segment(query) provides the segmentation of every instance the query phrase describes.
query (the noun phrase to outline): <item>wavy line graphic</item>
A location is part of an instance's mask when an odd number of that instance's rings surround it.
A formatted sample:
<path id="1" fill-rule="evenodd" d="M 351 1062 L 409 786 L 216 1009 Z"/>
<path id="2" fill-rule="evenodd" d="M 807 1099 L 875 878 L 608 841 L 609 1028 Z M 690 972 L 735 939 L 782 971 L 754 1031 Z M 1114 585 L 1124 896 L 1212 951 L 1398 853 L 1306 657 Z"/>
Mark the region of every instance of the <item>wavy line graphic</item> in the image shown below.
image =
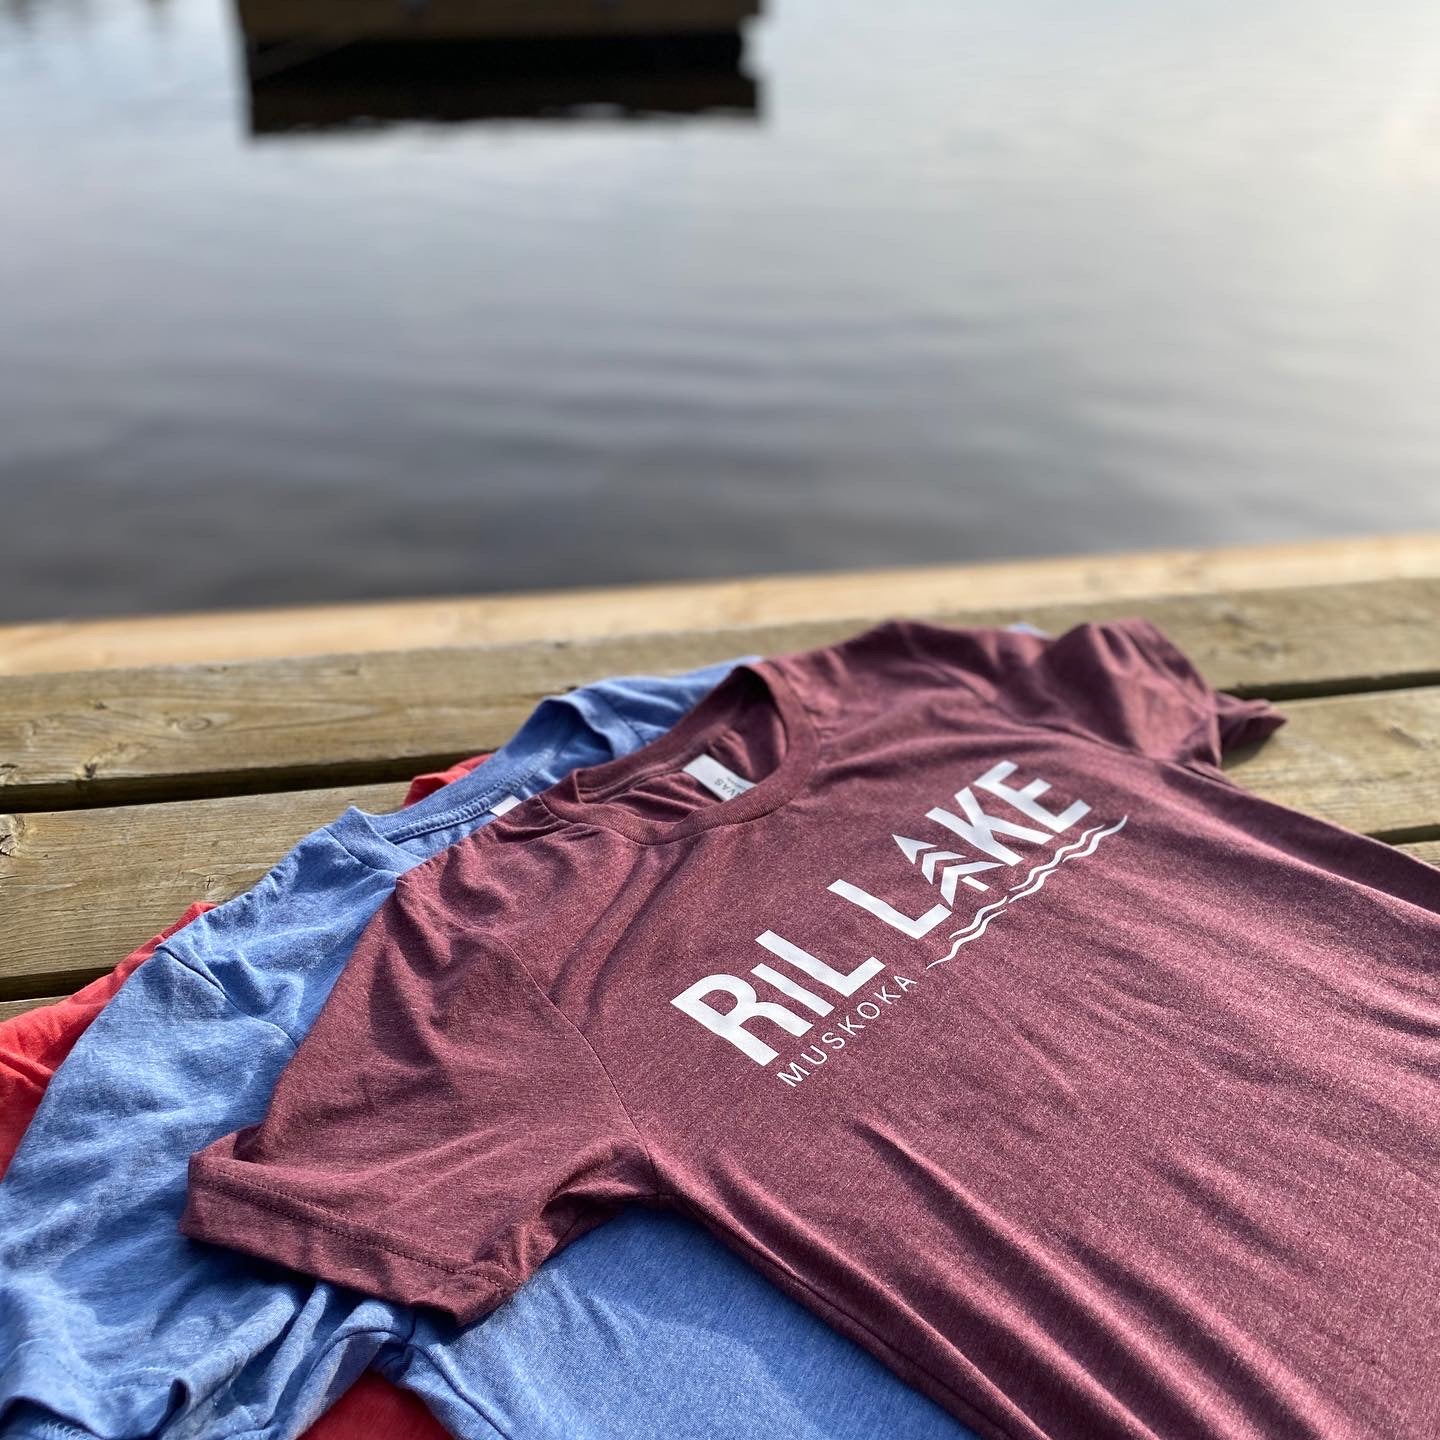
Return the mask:
<path id="1" fill-rule="evenodd" d="M 977 911 L 968 924 L 950 935 L 953 940 L 983 927 L 982 922 L 988 922 L 988 917 L 1000 911 L 1014 898 L 1019 898 L 1019 893 L 1028 893 L 1028 888 L 1035 879 L 1052 871 L 1067 858 L 1086 844 L 1089 839 L 1104 827 L 1098 824 L 1086 830 L 1076 839 L 1059 848 L 1047 860 L 1036 865 L 1024 880 L 1011 887 L 1009 894 Z"/>
<path id="2" fill-rule="evenodd" d="M 1102 840 L 1124 828 L 1129 816 L 1125 816 L 1109 827 L 1094 827 L 1075 841 L 1058 851 L 1048 862 L 1035 868 L 1019 888 L 1014 889 L 1002 899 L 984 908 L 975 915 L 969 925 L 951 934 L 952 946 L 946 955 L 929 963 L 926 968 L 933 968 L 954 958 L 960 948 L 983 935 L 993 920 L 1015 901 L 1040 890 L 1052 874 L 1067 861 L 1092 855 Z"/>

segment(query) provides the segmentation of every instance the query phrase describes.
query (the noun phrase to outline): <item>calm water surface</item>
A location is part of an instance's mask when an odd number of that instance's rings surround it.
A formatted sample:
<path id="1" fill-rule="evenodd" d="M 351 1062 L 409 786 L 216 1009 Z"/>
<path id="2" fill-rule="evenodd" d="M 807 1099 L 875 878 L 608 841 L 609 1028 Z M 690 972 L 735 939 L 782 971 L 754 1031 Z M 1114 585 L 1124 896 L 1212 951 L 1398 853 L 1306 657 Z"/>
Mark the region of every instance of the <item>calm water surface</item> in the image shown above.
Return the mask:
<path id="1" fill-rule="evenodd" d="M 270 55 L 248 67 L 230 0 L 0 0 L 0 618 L 445 592 L 1440 527 L 1440 8 L 1431 0 L 1118 3 L 1114 0 L 777 0 L 715 73 L 572 78 L 500 73 L 459 48 L 437 76 Z"/>

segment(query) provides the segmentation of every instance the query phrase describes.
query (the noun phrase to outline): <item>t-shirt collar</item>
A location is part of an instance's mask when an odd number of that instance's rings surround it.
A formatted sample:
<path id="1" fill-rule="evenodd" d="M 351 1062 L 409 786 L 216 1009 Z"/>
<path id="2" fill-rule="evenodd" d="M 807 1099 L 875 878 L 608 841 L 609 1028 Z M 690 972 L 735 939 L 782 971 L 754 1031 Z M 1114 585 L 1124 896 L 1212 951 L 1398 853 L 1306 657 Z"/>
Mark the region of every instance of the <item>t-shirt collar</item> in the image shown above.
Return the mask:
<path id="1" fill-rule="evenodd" d="M 382 815 L 350 807 L 327 830 L 353 855 L 375 869 L 400 875 L 428 856 L 436 846 L 414 843 L 422 837 L 463 824 L 478 825 L 488 808 L 512 795 L 526 796 L 534 790 L 533 776 L 556 761 L 588 725 L 572 694 L 543 699 L 516 735 L 481 766 L 412 806 Z"/>
<path id="2" fill-rule="evenodd" d="M 779 665 L 768 661 L 738 666 L 725 681 L 666 734 L 630 756 L 572 773 L 539 797 L 553 814 L 568 821 L 601 825 L 640 843 L 653 844 L 678 840 L 715 827 L 740 823 L 771 812 L 791 798 L 810 776 L 818 749 L 818 738 L 810 714 Z M 677 768 L 705 751 L 712 740 L 733 726 L 755 706 L 773 705 L 782 722 L 785 749 L 779 763 L 744 792 L 726 801 L 703 803 L 676 822 L 643 817 L 617 799 L 625 791 L 653 775 Z"/>

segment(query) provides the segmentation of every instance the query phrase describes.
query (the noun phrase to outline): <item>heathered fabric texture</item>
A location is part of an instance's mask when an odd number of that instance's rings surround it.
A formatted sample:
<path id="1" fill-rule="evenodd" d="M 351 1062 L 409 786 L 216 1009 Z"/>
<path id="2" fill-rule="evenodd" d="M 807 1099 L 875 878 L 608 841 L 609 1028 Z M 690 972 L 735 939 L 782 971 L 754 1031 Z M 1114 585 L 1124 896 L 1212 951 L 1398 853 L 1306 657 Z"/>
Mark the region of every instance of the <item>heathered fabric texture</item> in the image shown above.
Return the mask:
<path id="1" fill-rule="evenodd" d="M 215 905 L 196 901 L 174 923 L 134 951 L 110 972 L 62 1000 L 24 1013 L 0 1024 L 0 1179 L 19 1144 L 54 1073 L 95 1018 L 133 972 L 166 939 Z M 373 1369 L 366 1369 L 304 1433 L 302 1440 L 372 1440 L 380 1434 L 388 1440 L 444 1440 L 447 1433 L 414 1395 L 400 1390 Z M 403 803 L 409 806 L 469 773 L 490 757 L 482 754 L 461 761 L 445 770 L 414 777 Z"/>
<path id="2" fill-rule="evenodd" d="M 0 1025 L 0 1179 L 4 1174 L 55 1072 L 88 1027 L 136 968 L 168 937 L 215 906 L 197 901 L 173 924 L 125 958 L 112 971 L 63 1000 L 23 1013 Z M 366 1369 L 304 1433 L 302 1440 L 411 1440 L 446 1440 L 447 1433 L 416 1396 L 401 1390 L 373 1369 Z M 458 776 L 446 771 L 438 777 L 417 777 L 417 781 L 451 778 Z M 421 795 L 411 794 L 416 800 L 439 786 L 426 784 Z"/>
<path id="3" fill-rule="evenodd" d="M 5 1172 L 55 1072 L 102 1009 L 114 998 L 126 980 L 167 938 L 216 906 L 197 901 L 174 923 L 135 950 L 108 973 L 59 1002 L 22 1013 L 0 1025 L 0 1179 Z M 388 1440 L 444 1440 L 448 1433 L 416 1396 L 400 1389 L 373 1369 L 367 1369 L 305 1430 L 302 1440 L 373 1440 L 381 1434 Z M 417 777 L 417 782 L 444 781 L 444 775 Z M 426 783 L 424 795 L 439 787 Z"/>
<path id="4" fill-rule="evenodd" d="M 418 1321 L 407 1345 L 386 1344 L 376 1354 L 391 1378 L 368 1368 L 305 1430 L 302 1440 L 441 1440 L 448 1434 L 418 1397 L 430 1395 L 458 1434 L 533 1440 L 667 1440 L 690 1434 L 745 1440 L 766 1432 L 811 1440 L 888 1435 L 903 1440 L 964 1440 L 964 1430 L 718 1247 L 709 1236 L 675 1217 L 633 1213 L 571 1251 L 504 1312 L 462 1334 L 430 1317 Z M 18 1121 L 32 1116 L 57 1065 L 131 972 L 167 937 L 214 906 L 199 903 L 109 973 L 62 1003 L 25 1013 L 0 1026 L 0 1117 Z M 475 769 L 478 759 L 417 780 L 405 800 L 410 805 Z M 25 1126 L 0 1138 L 1 1177 Z"/>
<path id="5" fill-rule="evenodd" d="M 317 1013 L 365 923 L 404 870 L 491 819 L 488 807 L 508 795 L 543 788 L 575 766 L 625 753 L 664 731 L 727 672 L 725 665 L 676 680 L 618 680 L 545 702 L 515 739 L 479 771 L 393 816 L 369 816 L 353 810 L 303 841 L 253 890 L 205 916 L 160 947 L 94 1020 L 54 1079 L 0 1189 L 0 1428 L 6 1436 L 297 1435 L 391 1342 L 408 1337 L 414 1318 L 345 1293 L 290 1279 L 183 1240 L 176 1230 L 189 1151 L 263 1108 L 275 1079 Z"/>
<path id="6" fill-rule="evenodd" d="M 186 1229 L 387 1296 L 475 1318 L 503 1301 L 551 1255 L 630 1201 L 680 1207 L 989 1437 L 1056 1438 L 1427 1437 L 1440 1433 L 1435 1357 L 1440 1325 L 1440 892 L 1434 870 L 1387 847 L 1252 797 L 1220 773 L 1221 749 L 1264 737 L 1280 720 L 1265 704 L 1220 697 L 1152 626 L 1130 621 L 1043 639 L 895 623 L 833 648 L 743 668 L 663 740 L 628 758 L 578 774 L 402 880 L 280 1085 L 263 1124 L 217 1144 L 194 1160 Z M 742 777 L 721 801 L 683 770 L 699 756 Z"/>
<path id="7" fill-rule="evenodd" d="M 6 1170 L 29 1125 L 53 1075 L 85 1030 L 137 967 L 152 954 L 163 941 L 212 907 L 202 901 L 190 906 L 178 920 L 130 954 L 111 971 L 62 1000 L 28 1011 L 0 1024 L 0 1177 Z"/>
<path id="8" fill-rule="evenodd" d="M 670 1217 L 634 1214 L 577 1247 L 488 1322 L 463 1328 L 184 1241 L 176 1230 L 189 1151 L 262 1112 L 274 1080 L 331 988 L 362 925 L 405 868 L 489 818 L 485 808 L 509 793 L 529 794 L 580 764 L 627 752 L 673 723 L 728 667 L 674 680 L 610 681 L 547 704 L 507 748 L 472 777 L 466 762 L 411 789 L 425 804 L 392 817 L 347 816 L 308 839 L 252 893 L 217 910 L 183 946 L 173 941 L 131 978 L 62 1067 L 0 1203 L 0 1433 L 28 1437 L 292 1437 L 339 1395 L 317 1430 L 340 1417 L 358 1433 L 394 1439 L 423 1430 L 411 1397 L 383 1389 L 374 1371 L 419 1396 L 452 1434 L 484 1440 L 743 1440 L 774 1432 L 798 1440 L 963 1440 L 967 1432 L 862 1352 L 767 1284 L 698 1227 Z"/>

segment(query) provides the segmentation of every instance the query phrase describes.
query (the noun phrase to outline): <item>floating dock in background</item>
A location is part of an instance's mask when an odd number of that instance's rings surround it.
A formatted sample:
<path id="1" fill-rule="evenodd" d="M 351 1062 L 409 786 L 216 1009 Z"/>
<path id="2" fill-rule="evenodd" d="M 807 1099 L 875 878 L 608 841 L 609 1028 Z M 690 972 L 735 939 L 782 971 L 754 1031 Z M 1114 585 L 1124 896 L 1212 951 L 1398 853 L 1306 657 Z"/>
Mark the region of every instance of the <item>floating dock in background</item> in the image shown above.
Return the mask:
<path id="1" fill-rule="evenodd" d="M 235 0 L 249 88 L 250 133 L 259 136 L 377 126 L 408 120 L 444 123 L 509 119 L 604 120 L 707 115 L 746 121 L 760 114 L 760 88 L 744 66 L 744 24 L 761 13 L 761 0 L 610 0 L 534 0 L 526 5 L 494 0 Z"/>
<path id="2" fill-rule="evenodd" d="M 716 34 L 734 33 L 761 12 L 761 0 L 237 0 L 237 10 L 246 42 L 261 45 L 298 39 L 381 40 L 409 39 L 482 40 Z"/>
<path id="3" fill-rule="evenodd" d="M 310 42 L 299 64 L 292 46 L 254 49 L 247 56 L 250 132 L 257 136 L 349 129 L 415 120 L 441 124 L 522 119 L 578 121 L 700 116 L 745 121 L 759 115 L 759 86 L 742 66 L 743 40 L 739 34 L 699 34 L 512 41 L 363 40 L 326 50 L 326 42 Z"/>

